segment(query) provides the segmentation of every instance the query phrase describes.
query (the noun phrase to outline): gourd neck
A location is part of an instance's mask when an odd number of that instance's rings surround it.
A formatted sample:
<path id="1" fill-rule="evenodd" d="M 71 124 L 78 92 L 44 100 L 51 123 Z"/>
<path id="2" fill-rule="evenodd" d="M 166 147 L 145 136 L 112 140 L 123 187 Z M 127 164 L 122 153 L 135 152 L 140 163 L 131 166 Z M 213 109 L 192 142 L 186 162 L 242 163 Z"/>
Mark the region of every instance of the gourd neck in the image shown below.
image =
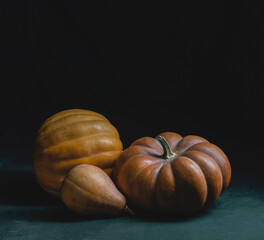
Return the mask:
<path id="1" fill-rule="evenodd" d="M 125 210 L 124 208 L 124 213 L 127 213 L 133 216 L 136 214 L 126 205 Z"/>
<path id="2" fill-rule="evenodd" d="M 176 157 L 176 154 L 173 152 L 172 151 L 169 144 L 166 139 L 162 136 L 158 136 L 157 139 L 163 148 L 164 152 L 165 153 L 161 156 L 165 159 L 168 159 Z"/>

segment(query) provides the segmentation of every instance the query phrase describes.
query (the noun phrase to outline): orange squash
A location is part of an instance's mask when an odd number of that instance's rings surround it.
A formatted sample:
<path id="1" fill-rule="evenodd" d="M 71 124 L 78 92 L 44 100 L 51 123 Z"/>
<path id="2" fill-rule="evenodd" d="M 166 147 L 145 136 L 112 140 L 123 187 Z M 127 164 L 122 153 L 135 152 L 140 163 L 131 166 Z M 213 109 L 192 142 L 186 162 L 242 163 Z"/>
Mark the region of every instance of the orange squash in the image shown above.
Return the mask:
<path id="1" fill-rule="evenodd" d="M 122 144 L 119 137 L 119 134 L 115 127 L 102 115 L 93 111 L 77 109 L 72 109 L 57 113 L 49 118 L 43 123 L 38 132 L 33 157 L 33 164 L 35 175 L 40 186 L 49 193 L 55 196 L 59 196 L 61 185 L 67 173 L 74 167 L 80 164 L 88 164 L 97 166 L 101 168 L 109 175 L 111 175 L 114 164 L 116 160 L 122 152 Z"/>
<path id="2" fill-rule="evenodd" d="M 120 193 L 108 175 L 98 167 L 91 165 L 82 164 L 75 167 L 69 171 L 64 180 L 61 189 L 61 198 L 64 203 L 68 208 L 74 212 L 86 215 L 94 216 L 99 215 L 120 215 L 129 209 L 126 205 L 126 200 L 124 196 Z"/>
<path id="3" fill-rule="evenodd" d="M 113 174 L 114 180 L 120 190 L 132 204 L 144 210 L 152 212 L 159 212 L 167 214 L 193 212 L 212 205 L 219 197 L 222 192 L 228 187 L 231 176 L 231 167 L 229 161 L 223 151 L 215 145 L 200 137 L 196 136 L 189 136 L 183 137 L 176 133 L 168 132 L 159 135 L 156 139 L 148 137 L 142 138 L 136 141 L 122 153 L 116 163 Z"/>

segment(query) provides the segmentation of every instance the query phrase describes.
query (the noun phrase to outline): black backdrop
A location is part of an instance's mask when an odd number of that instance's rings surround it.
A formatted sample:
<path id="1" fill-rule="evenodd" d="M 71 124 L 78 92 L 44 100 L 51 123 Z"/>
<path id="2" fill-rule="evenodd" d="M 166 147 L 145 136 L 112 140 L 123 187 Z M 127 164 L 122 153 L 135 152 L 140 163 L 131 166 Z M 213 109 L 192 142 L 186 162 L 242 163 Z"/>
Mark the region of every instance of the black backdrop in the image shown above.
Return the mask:
<path id="1" fill-rule="evenodd" d="M 96 111 L 106 116 L 119 131 L 125 147 L 141 136 L 155 136 L 162 131 L 174 131 L 183 135 L 190 134 L 197 134 L 218 145 L 240 163 L 247 165 L 253 161 L 260 165 L 262 161 L 257 157 L 243 157 L 261 149 L 262 105 L 264 51 L 263 46 L 263 15 L 264 5 L 259 1 L 161 1 L 157 3 L 147 3 L 143 1 L 125 1 L 119 2 L 97 1 L 2 1 L 0 7 L 2 20 L 1 35 L 1 101 L 1 151 L 25 148 L 31 150 L 37 129 L 46 118 L 59 111 L 72 108 L 82 108 Z M 31 162 L 30 156 L 26 161 Z"/>
<path id="2" fill-rule="evenodd" d="M 264 3 L 256 0 L 218 1 L 190 1 L 186 0 L 150 2 L 138 1 L 98 1 L 18 0 L 0 0 L 0 105 L 1 109 L 0 126 L 0 239 L 95 239 L 189 239 L 263 239 L 264 219 L 264 178 L 262 110 L 264 69 Z M 118 130 L 125 148 L 139 137 L 154 136 L 163 131 L 174 131 L 183 135 L 192 134 L 199 135 L 218 145 L 228 155 L 232 168 L 232 177 L 230 186 L 211 209 L 186 219 L 176 216 L 174 220 L 157 220 L 139 214 L 134 217 L 123 216 L 115 219 L 81 219 L 68 211 L 60 201 L 49 196 L 37 185 L 32 168 L 32 150 L 37 130 L 45 119 L 57 112 L 72 108 L 82 108 L 96 111 L 106 116 Z"/>

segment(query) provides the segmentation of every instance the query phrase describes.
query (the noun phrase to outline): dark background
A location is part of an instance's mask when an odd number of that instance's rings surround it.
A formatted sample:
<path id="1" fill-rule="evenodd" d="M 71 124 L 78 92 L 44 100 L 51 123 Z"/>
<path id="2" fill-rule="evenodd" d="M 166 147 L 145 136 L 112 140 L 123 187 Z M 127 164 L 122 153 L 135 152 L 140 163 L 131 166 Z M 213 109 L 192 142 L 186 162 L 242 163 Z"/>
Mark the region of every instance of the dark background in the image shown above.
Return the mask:
<path id="1" fill-rule="evenodd" d="M 16 205 L 53 203 L 35 184 L 31 166 L 31 154 L 36 132 L 44 120 L 59 111 L 74 108 L 89 109 L 100 113 L 107 117 L 118 130 L 125 149 L 137 138 L 145 136 L 156 136 L 159 132 L 174 131 L 183 135 L 192 134 L 199 135 L 220 146 L 230 159 L 233 175 L 230 188 L 239 196 L 252 196 L 263 200 L 263 176 L 264 164 L 261 156 L 263 123 L 262 113 L 263 109 L 264 44 L 264 4 L 260 1 L 164 1 L 148 3 L 143 1 L 125 1 L 119 2 L 97 1 L 14 1 L 0 0 L 1 27 L 0 80 L 1 127 L 0 132 L 2 167 L 0 188 L 5 193 L 1 201 L 8 206 L 14 204 L 14 197 Z M 264 212 L 262 207 L 244 215 L 254 216 Z M 17 188 L 18 183 L 19 195 L 11 188 Z M 35 191 L 33 201 L 31 193 Z M 16 177 L 8 171 L 15 172 Z M 251 230 L 257 234 L 259 230 Z"/>

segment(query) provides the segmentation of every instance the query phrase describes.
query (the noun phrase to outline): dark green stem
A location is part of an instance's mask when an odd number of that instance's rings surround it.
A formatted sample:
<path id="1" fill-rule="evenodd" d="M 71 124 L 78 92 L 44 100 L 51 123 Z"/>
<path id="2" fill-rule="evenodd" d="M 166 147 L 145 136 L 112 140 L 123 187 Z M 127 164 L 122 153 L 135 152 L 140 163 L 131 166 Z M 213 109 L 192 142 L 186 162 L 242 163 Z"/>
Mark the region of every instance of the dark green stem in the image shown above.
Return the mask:
<path id="1" fill-rule="evenodd" d="M 168 159 L 172 158 L 176 156 L 177 155 L 173 152 L 172 151 L 169 144 L 166 139 L 162 136 L 158 136 L 157 139 L 160 143 L 162 146 L 164 150 L 164 154 L 162 156 L 163 158 Z"/>

